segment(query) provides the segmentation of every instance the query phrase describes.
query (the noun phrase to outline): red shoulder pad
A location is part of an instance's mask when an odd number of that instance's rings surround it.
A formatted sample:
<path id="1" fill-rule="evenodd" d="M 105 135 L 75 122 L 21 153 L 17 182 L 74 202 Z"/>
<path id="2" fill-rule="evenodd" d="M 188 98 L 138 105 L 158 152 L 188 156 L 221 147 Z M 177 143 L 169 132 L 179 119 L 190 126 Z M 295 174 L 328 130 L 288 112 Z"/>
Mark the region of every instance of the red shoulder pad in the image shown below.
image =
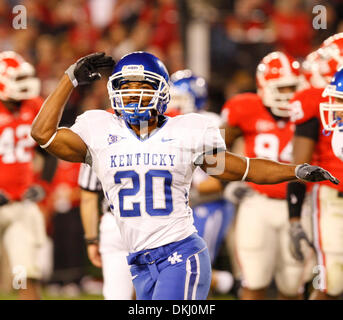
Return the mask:
<path id="1" fill-rule="evenodd" d="M 323 89 L 315 88 L 310 88 L 296 92 L 293 98 L 290 102 L 292 107 L 291 120 L 293 122 L 297 125 L 305 122 L 309 120 L 314 117 L 320 118 L 319 104 L 327 100 L 327 98 L 322 97 Z"/>
<path id="2" fill-rule="evenodd" d="M 242 93 L 244 94 L 239 94 L 228 100 L 224 105 L 221 112 L 222 116 L 228 125 L 231 126 L 240 127 L 245 118 L 250 115 L 258 108 L 262 105 L 261 98 L 257 94 L 253 93 Z"/>

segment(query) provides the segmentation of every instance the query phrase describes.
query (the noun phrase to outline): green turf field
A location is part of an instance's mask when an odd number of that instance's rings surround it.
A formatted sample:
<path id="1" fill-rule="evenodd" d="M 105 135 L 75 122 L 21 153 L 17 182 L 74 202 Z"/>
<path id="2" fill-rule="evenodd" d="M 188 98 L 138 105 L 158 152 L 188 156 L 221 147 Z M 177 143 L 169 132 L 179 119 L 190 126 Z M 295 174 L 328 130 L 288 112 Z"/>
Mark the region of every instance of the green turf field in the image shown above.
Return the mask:
<path id="1" fill-rule="evenodd" d="M 49 295 L 43 291 L 42 298 L 42 300 L 103 300 L 103 296 L 101 295 L 81 294 L 82 295 L 76 297 L 60 296 L 55 296 Z M 0 300 L 17 300 L 17 296 L 15 293 L 11 294 L 7 294 L 3 293 L 0 292 Z M 227 295 L 218 295 L 208 298 L 211 300 L 233 300 L 234 298 L 233 296 Z"/>
<path id="2" fill-rule="evenodd" d="M 103 296 L 102 295 L 98 295 L 82 294 L 81 295 L 76 297 L 60 296 L 55 296 L 49 295 L 43 292 L 42 296 L 42 300 L 103 300 Z M 8 294 L 0 293 L 0 300 L 17 300 L 17 295 L 13 293 L 14 294 Z"/>

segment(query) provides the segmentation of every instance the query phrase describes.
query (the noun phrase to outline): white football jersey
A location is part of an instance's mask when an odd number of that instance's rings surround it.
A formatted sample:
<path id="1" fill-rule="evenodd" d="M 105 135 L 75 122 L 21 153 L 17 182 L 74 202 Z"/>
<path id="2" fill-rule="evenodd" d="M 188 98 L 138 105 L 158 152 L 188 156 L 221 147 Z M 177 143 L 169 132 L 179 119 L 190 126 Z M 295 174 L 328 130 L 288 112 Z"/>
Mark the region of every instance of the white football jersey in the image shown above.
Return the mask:
<path id="1" fill-rule="evenodd" d="M 193 183 L 193 187 L 195 187 L 207 179 L 208 179 L 208 175 L 199 167 L 197 167 L 194 172 L 193 175 L 192 179 Z M 202 110 L 197 114 L 200 114 L 204 116 L 208 119 L 211 119 L 216 126 L 220 127 L 222 121 L 221 117 L 217 114 L 216 113 L 203 110 Z"/>
<path id="2" fill-rule="evenodd" d="M 218 128 L 212 121 L 201 115 L 193 113 L 172 118 L 160 117 L 159 127 L 152 132 L 148 138 L 144 139 L 139 138 L 127 125 L 125 121 L 110 113 L 100 110 L 92 110 L 80 115 L 71 129 L 81 137 L 86 144 L 92 157 L 92 167 L 101 182 L 104 193 L 108 200 L 113 214 L 116 218 L 124 242 L 131 253 L 151 248 L 155 248 L 166 244 L 184 239 L 196 231 L 193 225 L 192 211 L 188 204 L 188 198 L 192 175 L 197 163 L 201 164 L 203 154 L 227 149 Z"/>
<path id="3" fill-rule="evenodd" d="M 332 149 L 334 153 L 339 159 L 343 161 L 343 131 L 334 130 L 333 135 L 331 142 L 332 146 Z"/>

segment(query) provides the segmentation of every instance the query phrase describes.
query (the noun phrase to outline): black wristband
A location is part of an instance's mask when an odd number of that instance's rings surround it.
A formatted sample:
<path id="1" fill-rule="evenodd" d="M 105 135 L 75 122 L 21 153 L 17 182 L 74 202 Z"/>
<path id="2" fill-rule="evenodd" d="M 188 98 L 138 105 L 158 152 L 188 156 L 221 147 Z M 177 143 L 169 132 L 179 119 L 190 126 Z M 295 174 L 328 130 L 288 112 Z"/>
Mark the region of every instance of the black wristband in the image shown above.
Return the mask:
<path id="1" fill-rule="evenodd" d="M 302 205 L 304 201 L 306 193 L 306 185 L 300 182 L 289 182 L 287 186 L 287 201 L 289 216 L 289 218 L 300 218 L 301 215 Z"/>
<path id="2" fill-rule="evenodd" d="M 97 244 L 99 243 L 99 238 L 97 237 L 93 237 L 95 238 L 85 238 L 85 241 L 86 245 Z"/>

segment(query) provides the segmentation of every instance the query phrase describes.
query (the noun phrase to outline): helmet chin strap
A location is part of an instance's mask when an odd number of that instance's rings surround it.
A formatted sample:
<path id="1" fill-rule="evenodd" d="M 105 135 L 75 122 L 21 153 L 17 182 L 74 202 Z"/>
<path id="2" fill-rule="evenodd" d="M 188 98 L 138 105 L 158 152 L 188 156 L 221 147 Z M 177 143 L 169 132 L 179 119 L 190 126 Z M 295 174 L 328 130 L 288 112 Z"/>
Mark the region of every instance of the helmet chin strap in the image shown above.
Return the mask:
<path id="1" fill-rule="evenodd" d="M 339 130 L 338 131 L 342 132 L 343 130 L 343 125 L 342 118 L 340 117 L 335 117 L 337 118 L 333 120 L 329 125 L 331 127 L 335 126 L 336 124 L 337 126 L 338 128 L 339 126 Z M 322 134 L 326 136 L 330 136 L 332 132 L 328 130 L 325 129 L 325 128 L 322 130 Z"/>
<path id="2" fill-rule="evenodd" d="M 129 124 L 134 125 L 139 125 L 143 122 L 146 122 L 150 120 L 152 116 L 151 111 L 153 109 L 146 109 L 145 111 L 141 112 L 139 110 L 139 103 L 129 103 L 124 107 L 123 114 L 124 120 L 128 122 Z M 135 109 L 134 110 L 133 112 L 129 112 L 125 111 L 125 108 Z"/>

